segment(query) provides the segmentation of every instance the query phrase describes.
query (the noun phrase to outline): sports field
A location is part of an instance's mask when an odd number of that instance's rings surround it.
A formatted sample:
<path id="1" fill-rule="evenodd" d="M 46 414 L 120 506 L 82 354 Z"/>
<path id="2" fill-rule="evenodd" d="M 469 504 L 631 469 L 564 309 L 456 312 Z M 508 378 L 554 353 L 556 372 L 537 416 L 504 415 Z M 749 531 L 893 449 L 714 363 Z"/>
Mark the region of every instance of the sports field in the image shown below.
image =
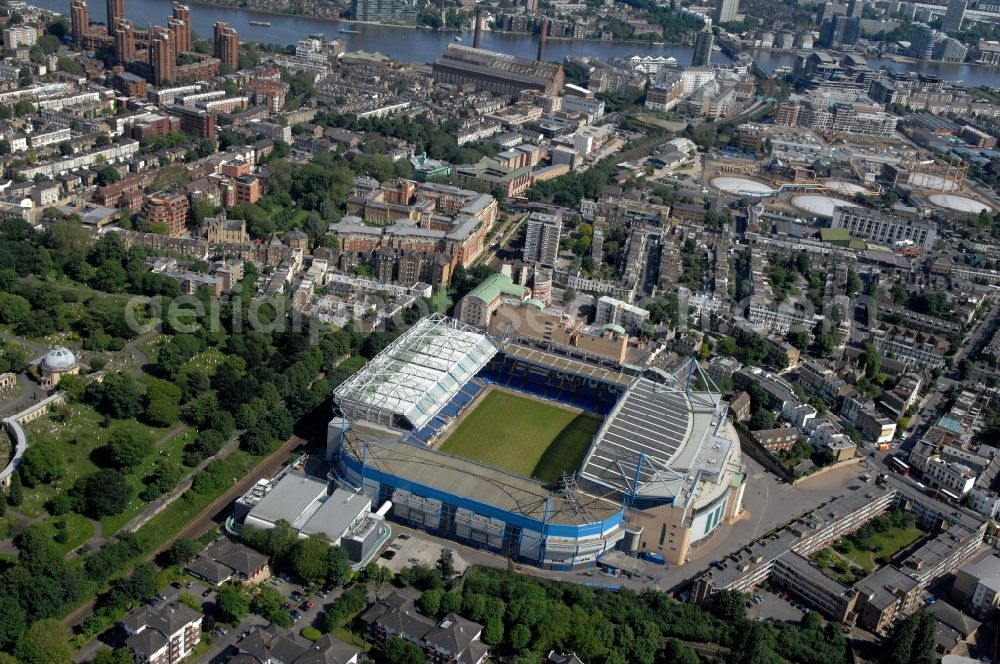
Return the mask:
<path id="1" fill-rule="evenodd" d="M 553 484 L 562 473 L 578 469 L 601 423 L 600 418 L 529 397 L 494 388 L 489 391 L 460 422 L 439 448 L 443 452 L 496 466 L 520 475 L 534 477 Z"/>

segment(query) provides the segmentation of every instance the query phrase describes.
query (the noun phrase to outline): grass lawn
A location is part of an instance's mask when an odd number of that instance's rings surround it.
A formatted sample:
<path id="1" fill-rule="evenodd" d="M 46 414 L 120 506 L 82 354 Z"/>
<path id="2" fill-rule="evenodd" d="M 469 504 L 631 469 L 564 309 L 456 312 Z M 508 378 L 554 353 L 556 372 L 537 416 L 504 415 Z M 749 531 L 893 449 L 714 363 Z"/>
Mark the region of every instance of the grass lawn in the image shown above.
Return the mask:
<path id="1" fill-rule="evenodd" d="M 547 482 L 555 482 L 562 473 L 577 470 L 602 422 L 600 418 L 536 399 L 493 388 L 465 417 L 440 447 L 441 451 L 496 466 L 521 475 L 535 477 Z"/>
<path id="2" fill-rule="evenodd" d="M 155 364 L 158 354 L 159 348 L 169 341 L 170 337 L 166 335 L 157 333 L 148 339 L 138 344 L 137 348 L 147 356 L 150 363 Z"/>
<path id="3" fill-rule="evenodd" d="M 193 520 L 201 510 L 227 489 L 228 485 L 218 491 L 207 494 L 197 494 L 189 490 L 137 530 L 146 552 L 151 552 Z M 239 479 L 245 477 L 261 459 L 250 455 L 242 450 L 238 450 L 222 461 L 221 475 L 227 477 L 234 483 Z"/>
<path id="4" fill-rule="evenodd" d="M 69 513 L 56 517 L 51 517 L 38 523 L 54 541 L 56 546 L 64 555 L 88 541 L 94 534 L 94 525 L 88 518 L 74 513 Z M 66 542 L 55 541 L 56 534 L 61 531 L 66 532 Z M 59 528 L 56 524 L 65 524 L 64 528 Z"/>
<path id="5" fill-rule="evenodd" d="M 193 441 L 198 433 L 193 429 L 187 428 L 165 441 L 154 453 L 149 456 L 138 466 L 129 472 L 128 476 L 134 487 L 136 496 L 142 491 L 145 486 L 143 479 L 148 476 L 159 459 L 164 458 L 180 463 L 184 448 Z M 115 533 L 140 512 L 147 507 L 148 503 L 134 497 L 125 511 L 121 514 L 103 517 L 101 521 L 103 533 Z M 169 430 L 164 430 L 157 440 L 166 435 Z M 190 472 L 189 468 L 183 467 L 186 472 Z"/>
<path id="6" fill-rule="evenodd" d="M 894 555 L 927 534 L 915 526 L 905 528 L 894 527 L 883 533 L 877 533 L 872 536 L 871 541 L 873 547 L 877 547 L 878 551 L 861 550 L 852 546 L 849 552 L 840 555 L 870 573 L 875 569 L 877 559 Z"/>
<path id="7" fill-rule="evenodd" d="M 63 421 L 58 421 L 47 415 L 27 424 L 25 429 L 29 444 L 43 441 L 54 444 L 61 453 L 67 467 L 63 477 L 51 485 L 43 485 L 36 487 L 24 487 L 24 503 L 17 510 L 29 516 L 36 516 L 41 513 L 47 500 L 60 491 L 69 489 L 79 477 L 96 471 L 98 467 L 91 458 L 92 453 L 103 445 L 114 430 L 121 428 L 130 427 L 155 442 L 168 431 L 143 424 L 133 420 L 114 421 L 106 428 L 102 426 L 104 418 L 91 407 L 78 403 L 73 403 L 62 408 L 67 414 Z M 135 479 L 138 488 L 141 477 Z"/>
<path id="8" fill-rule="evenodd" d="M 340 363 L 337 368 L 353 373 L 354 373 L 361 369 L 368 361 L 368 359 L 360 355 L 353 355 Z"/>
<path id="9" fill-rule="evenodd" d="M 203 373 L 210 378 L 214 375 L 218 367 L 225 358 L 224 354 L 218 348 L 212 347 L 199 353 L 189 360 L 182 368 L 182 372 L 186 372 L 195 370 Z"/>
<path id="10" fill-rule="evenodd" d="M 362 649 L 367 652 L 372 648 L 371 644 L 359 636 L 350 631 L 346 628 L 342 626 L 335 628 L 332 636 L 346 643 Z"/>

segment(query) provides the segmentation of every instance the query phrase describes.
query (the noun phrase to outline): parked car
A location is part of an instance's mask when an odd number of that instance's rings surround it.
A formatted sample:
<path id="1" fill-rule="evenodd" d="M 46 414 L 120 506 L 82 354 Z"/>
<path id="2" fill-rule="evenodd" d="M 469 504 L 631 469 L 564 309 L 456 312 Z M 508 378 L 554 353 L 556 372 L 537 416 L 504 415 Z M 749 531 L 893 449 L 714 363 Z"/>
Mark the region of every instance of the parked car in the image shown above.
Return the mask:
<path id="1" fill-rule="evenodd" d="M 314 604 L 310 601 L 306 600 L 308 601 L 303 602 L 300 607 L 303 611 L 307 611 L 312 609 L 314 608 Z"/>
<path id="2" fill-rule="evenodd" d="M 210 589 L 206 589 L 202 594 L 201 597 L 204 598 L 208 597 L 212 592 L 212 588 L 208 588 Z"/>
<path id="3" fill-rule="evenodd" d="M 396 551 L 392 550 L 387 550 L 380 555 L 380 557 L 386 560 L 391 560 L 396 556 Z"/>
<path id="4" fill-rule="evenodd" d="M 301 601 L 303 599 L 303 595 L 299 592 L 297 591 L 293 591 L 290 595 L 290 599 L 295 602 Z"/>
<path id="5" fill-rule="evenodd" d="M 292 618 L 293 622 L 298 622 L 302 617 L 301 613 L 297 611 L 291 611 L 290 614 L 291 619 Z"/>

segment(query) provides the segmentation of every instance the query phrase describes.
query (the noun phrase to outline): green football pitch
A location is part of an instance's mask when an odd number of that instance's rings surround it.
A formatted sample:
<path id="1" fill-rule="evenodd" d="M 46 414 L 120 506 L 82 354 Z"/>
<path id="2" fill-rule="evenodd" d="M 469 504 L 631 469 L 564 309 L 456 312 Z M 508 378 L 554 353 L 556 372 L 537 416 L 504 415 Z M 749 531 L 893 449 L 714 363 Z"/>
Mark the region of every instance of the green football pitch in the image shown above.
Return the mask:
<path id="1" fill-rule="evenodd" d="M 492 465 L 520 475 L 533 477 L 553 484 L 562 473 L 577 471 L 601 423 L 601 418 L 525 396 L 494 388 L 478 402 L 440 446 L 439 451 Z"/>

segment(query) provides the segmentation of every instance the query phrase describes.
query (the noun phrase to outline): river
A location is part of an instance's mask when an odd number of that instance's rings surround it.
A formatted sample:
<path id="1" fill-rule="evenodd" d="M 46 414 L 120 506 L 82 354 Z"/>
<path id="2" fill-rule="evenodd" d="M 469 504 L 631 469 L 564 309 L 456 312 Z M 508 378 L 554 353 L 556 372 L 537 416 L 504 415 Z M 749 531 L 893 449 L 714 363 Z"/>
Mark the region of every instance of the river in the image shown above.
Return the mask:
<path id="1" fill-rule="evenodd" d="M 379 51 L 399 61 L 427 63 L 437 58 L 453 40 L 457 33 L 372 24 L 346 24 L 314 18 L 266 14 L 241 9 L 199 4 L 191 4 L 195 32 L 203 37 L 211 38 L 213 24 L 218 21 L 226 21 L 237 30 L 241 40 L 265 43 L 292 44 L 310 34 L 324 33 L 328 38 L 346 40 L 348 50 Z M 683 67 L 690 63 L 692 49 L 675 46 L 658 46 L 654 44 L 580 40 L 548 40 L 545 56 L 546 60 L 559 60 L 568 55 L 586 55 L 606 59 L 635 55 L 662 55 L 675 57 Z M 886 59 L 868 58 L 869 64 L 874 68 L 885 66 L 896 70 L 929 72 L 964 85 L 1000 87 L 1000 68 L 946 63 L 899 63 Z M 486 31 L 483 35 L 482 47 L 533 60 L 537 50 L 537 40 L 533 35 Z M 137 25 L 166 25 L 171 6 L 170 0 L 126 0 L 126 15 Z M 765 70 L 794 63 L 795 54 L 790 52 L 762 51 L 752 55 Z M 29 0 L 30 4 L 64 14 L 68 13 L 68 0 Z M 103 21 L 105 12 L 105 2 L 90 0 L 91 20 Z M 250 26 L 250 20 L 269 21 L 271 26 Z M 725 55 L 717 52 L 713 54 L 713 61 L 729 60 Z M 341 34 L 340 26 L 358 31 L 358 34 Z M 472 32 L 465 32 L 460 35 L 471 44 Z"/>

